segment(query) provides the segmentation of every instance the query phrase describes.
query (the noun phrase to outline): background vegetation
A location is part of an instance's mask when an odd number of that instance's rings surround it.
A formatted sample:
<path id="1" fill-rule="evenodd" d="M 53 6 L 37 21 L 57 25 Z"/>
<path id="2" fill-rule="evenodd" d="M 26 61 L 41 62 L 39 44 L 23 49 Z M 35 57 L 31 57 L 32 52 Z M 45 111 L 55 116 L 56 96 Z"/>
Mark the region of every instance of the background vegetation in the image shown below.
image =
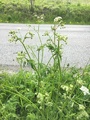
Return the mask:
<path id="1" fill-rule="evenodd" d="M 0 120 L 90 120 L 90 65 L 85 66 L 85 68 L 83 68 L 69 67 L 69 64 L 63 67 L 61 67 L 62 57 L 62 52 L 63 44 L 64 46 L 67 42 L 67 37 L 62 35 L 57 32 L 58 27 L 62 28 L 64 24 L 63 23 L 62 17 L 59 16 L 54 19 L 54 24 L 51 28 L 51 31 L 46 31 L 42 37 L 46 37 L 46 39 L 45 43 L 42 43 L 41 34 L 40 36 L 39 30 L 39 26 L 37 29 L 33 28 L 35 32 L 32 33 L 32 29 L 29 25 L 29 29 L 26 34 L 22 37 L 21 38 L 20 30 L 14 31 L 10 31 L 10 37 L 9 41 L 12 42 L 16 42 L 14 43 L 20 42 L 24 49 L 20 52 L 20 50 L 17 54 L 17 60 L 21 67 L 21 71 L 17 73 L 10 74 L 5 72 L 0 72 Z M 26 43 L 26 40 L 32 40 L 36 32 L 38 34 L 37 39 L 39 39 L 38 43 L 40 44 L 35 47 L 30 45 Z M 44 61 L 44 50 L 46 49 L 52 54 L 46 64 Z M 30 71 L 24 71 L 23 68 L 26 65 L 30 66 Z"/>
<path id="2" fill-rule="evenodd" d="M 0 22 L 11 23 L 38 23 L 39 20 L 38 20 L 43 14 L 44 19 L 44 23 L 50 23 L 54 22 L 52 20 L 57 16 L 62 16 L 66 24 L 90 24 L 90 1 L 88 0 L 48 0 L 35 0 L 34 5 L 33 3 L 33 7 L 31 10 L 30 1 L 28 0 L 0 0 Z"/>
<path id="3" fill-rule="evenodd" d="M 59 16 L 54 19 L 54 24 L 51 28 L 51 31 L 46 31 L 42 36 L 46 38 L 45 43 L 41 42 L 43 41 L 39 32 L 39 25 L 37 29 L 30 26 L 28 30 L 24 36 L 21 36 L 20 29 L 16 31 L 11 30 L 9 35 L 10 37 L 9 41 L 17 43 L 18 42 L 22 44 L 23 50 L 18 52 L 17 55 L 17 60 L 21 67 L 21 71 L 17 73 L 11 74 L 3 72 L 0 72 L 0 120 L 90 120 L 90 91 L 89 93 L 90 87 L 90 65 L 88 65 L 84 68 L 69 67 L 69 64 L 63 67 L 61 67 L 62 57 L 62 52 L 63 44 L 64 46 L 67 42 L 67 37 L 62 35 L 57 32 L 58 27 L 62 28 L 64 26 L 63 22 L 62 17 Z M 33 40 L 33 38 L 37 33 L 37 37 L 39 45 L 35 46 L 36 47 L 30 45 L 32 44 L 28 44 L 27 45 L 26 40 Z M 46 49 L 52 54 L 46 64 L 44 61 L 44 50 Z M 24 72 L 23 67 L 27 65 L 30 66 L 30 71 L 25 71 Z M 32 31 L 32 27 L 34 31 L 33 33 Z M 41 18 L 43 17 L 42 15 Z"/>

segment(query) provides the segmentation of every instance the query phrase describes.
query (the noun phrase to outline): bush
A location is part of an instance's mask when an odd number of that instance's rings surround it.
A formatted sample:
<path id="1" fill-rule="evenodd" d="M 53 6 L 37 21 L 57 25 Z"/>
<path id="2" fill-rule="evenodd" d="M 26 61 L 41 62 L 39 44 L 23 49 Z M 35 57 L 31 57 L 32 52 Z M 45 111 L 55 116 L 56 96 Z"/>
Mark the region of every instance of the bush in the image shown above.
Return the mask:
<path id="1" fill-rule="evenodd" d="M 66 24 L 90 24 L 90 16 L 89 14 L 90 10 L 90 6 L 78 4 L 72 5 L 74 4 L 68 4 L 58 3 L 58 4 L 54 6 L 53 4 L 47 5 L 49 4 L 42 5 L 44 6 L 36 5 L 34 7 L 33 13 L 30 9 L 30 8 L 29 4 L 23 4 L 12 2 L 7 4 L 0 2 L 0 14 L 1 12 L 0 19 L 2 16 L 2 21 L 4 22 L 8 21 L 9 22 L 13 22 L 15 21 L 19 23 L 21 22 L 22 23 L 37 23 L 37 19 L 35 19 L 35 13 L 37 16 L 41 16 L 39 15 L 44 14 L 45 21 L 43 22 L 47 23 L 51 23 L 53 22 L 52 20 L 57 16 L 62 16 Z M 12 16 L 11 18 L 13 19 L 8 20 L 8 18 L 4 18 L 5 14 L 7 15 L 5 16 Z M 12 14 L 13 12 L 13 16 Z M 26 17 L 23 17 L 24 16 Z"/>

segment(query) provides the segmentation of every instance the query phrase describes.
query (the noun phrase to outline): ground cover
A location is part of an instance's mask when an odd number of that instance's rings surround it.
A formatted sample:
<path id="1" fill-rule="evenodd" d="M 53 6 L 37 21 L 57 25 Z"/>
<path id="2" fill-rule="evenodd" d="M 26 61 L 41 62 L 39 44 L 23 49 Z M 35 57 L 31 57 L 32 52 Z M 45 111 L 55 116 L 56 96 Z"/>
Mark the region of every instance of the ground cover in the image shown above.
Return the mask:
<path id="1" fill-rule="evenodd" d="M 0 73 L 0 120 L 4 119 L 7 120 L 52 120 L 79 120 L 89 120 L 90 118 L 90 93 L 86 90 L 89 89 L 90 91 L 90 66 L 85 67 L 87 68 L 82 69 L 78 69 L 74 67 L 72 68 L 67 68 L 63 70 L 63 77 L 62 81 L 59 81 L 58 77 L 59 77 L 58 73 L 54 74 L 52 70 L 47 76 L 43 76 L 43 77 L 40 81 L 39 92 L 38 89 L 38 84 L 37 76 L 35 73 L 23 71 L 13 74 L 4 73 Z"/>
<path id="2" fill-rule="evenodd" d="M 22 1 L 23 0 L 14 1 L 14 0 L 12 1 L 8 0 L 10 1 L 2 0 L 4 1 L 0 1 L 0 22 L 18 23 L 39 23 L 38 20 L 41 16 L 42 15 L 44 15 L 44 22 L 42 23 L 50 23 L 54 22 L 51 20 L 57 16 L 62 16 L 66 24 L 90 24 L 90 14 L 89 16 L 90 10 L 90 1 L 88 0 L 87 1 L 81 0 L 83 1 L 79 0 L 75 1 L 73 0 L 61 1 L 63 0 L 56 1 L 50 0 L 48 3 L 47 0 L 41 0 L 35 1 L 34 6 L 32 11 L 30 8 L 30 4 L 28 0 Z"/>
<path id="3" fill-rule="evenodd" d="M 51 28 L 51 32 L 46 31 L 44 35 L 47 39 L 46 43 L 42 44 L 42 40 L 39 33 L 39 28 L 38 26 L 38 30 L 34 28 L 34 29 L 37 34 L 40 41 L 40 45 L 36 46 L 36 50 L 35 53 L 30 45 L 26 45 L 25 41 L 29 38 L 30 40 L 33 39 L 34 35 L 30 30 L 27 32 L 23 38 L 21 37 L 20 30 L 16 31 L 10 31 L 11 36 L 9 40 L 11 42 L 16 42 L 14 43 L 20 42 L 24 49 L 20 52 L 18 52 L 17 60 L 21 66 L 21 70 L 17 73 L 12 73 L 12 74 L 4 72 L 0 72 L 0 120 L 89 120 L 90 118 L 90 65 L 88 65 L 84 68 L 69 67 L 69 64 L 65 67 L 61 67 L 62 53 L 63 44 L 66 44 L 67 37 L 62 35 L 57 32 L 58 27 L 62 28 L 63 26 L 63 22 L 62 17 L 56 17 L 54 20 L 54 24 Z M 51 51 L 51 56 L 47 63 L 45 65 L 43 62 L 44 50 L 46 47 L 50 53 Z M 30 65 L 30 71 L 27 71 L 23 70 L 24 65 Z M 51 60 L 53 60 L 53 64 L 52 65 L 50 64 Z M 39 54 L 35 55 L 36 51 Z"/>

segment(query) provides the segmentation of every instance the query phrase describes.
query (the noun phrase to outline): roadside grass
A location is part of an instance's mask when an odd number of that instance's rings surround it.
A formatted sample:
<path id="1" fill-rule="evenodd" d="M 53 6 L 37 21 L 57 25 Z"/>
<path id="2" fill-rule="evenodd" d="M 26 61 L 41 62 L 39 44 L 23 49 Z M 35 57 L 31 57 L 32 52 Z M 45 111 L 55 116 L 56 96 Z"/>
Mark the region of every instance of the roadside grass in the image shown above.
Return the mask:
<path id="1" fill-rule="evenodd" d="M 48 0 L 50 1 L 44 0 L 36 0 L 35 3 L 37 5 L 41 5 L 39 4 L 44 5 L 51 5 L 58 6 L 58 3 L 60 6 L 60 4 L 64 5 L 62 4 L 67 4 L 80 5 L 90 5 L 90 1 L 88 0 Z"/>
<path id="2" fill-rule="evenodd" d="M 0 22 L 11 23 L 39 23 L 38 20 L 39 22 L 38 17 L 39 19 L 41 15 L 44 15 L 44 22 L 42 23 L 50 23 L 54 22 L 52 20 L 57 16 L 62 16 L 66 24 L 90 24 L 90 1 L 88 0 L 86 1 L 82 0 L 73 1 L 75 0 L 66 0 L 64 1 L 60 0 L 55 1 L 51 0 L 47 2 L 47 0 L 36 0 L 35 2 L 34 9 L 32 10 L 30 10 L 30 4 L 28 0 L 23 1 L 21 0 L 16 1 L 14 0 L 4 0 L 2 1 L 0 0 Z"/>
<path id="3" fill-rule="evenodd" d="M 36 74 L 32 72 L 21 71 L 17 73 L 11 74 L 4 72 L 0 73 L 0 120 L 52 120 L 79 120 L 89 120 L 90 118 L 90 94 L 84 94 L 85 90 L 84 92 L 79 89 L 83 86 L 84 86 L 90 90 L 90 66 L 86 66 L 88 67 L 82 68 L 83 69 L 73 67 L 71 68 L 64 68 L 62 73 L 63 77 L 62 81 L 59 81 L 59 75 L 58 73 L 54 74 L 53 70 L 52 72 L 46 76 L 42 76 L 44 77 L 40 80 L 40 88 L 38 93 L 38 85 L 37 74 Z"/>
<path id="4" fill-rule="evenodd" d="M 35 53 L 32 48 L 29 44 L 27 46 L 25 42 L 28 39 L 33 39 L 34 35 L 34 34 L 29 30 L 22 39 L 20 32 L 21 31 L 10 31 L 10 33 L 11 37 L 9 41 L 12 42 L 16 42 L 14 43 L 20 42 L 24 49 L 23 51 L 19 52 L 18 53 L 17 60 L 21 66 L 21 70 L 17 73 L 12 73 L 12 74 L 5 72 L 1 72 L 0 75 L 0 120 L 90 120 L 90 65 L 88 65 L 84 68 L 69 67 L 69 66 L 65 67 L 61 67 L 62 55 L 62 46 L 66 43 L 67 37 L 63 36 L 57 32 L 58 27 L 62 28 L 63 26 L 63 21 L 61 17 L 59 16 L 54 19 L 54 24 L 51 28 L 51 32 L 46 31 L 44 35 L 47 39 L 45 43 L 43 45 L 39 32 L 39 28 L 38 26 L 38 30 L 34 28 L 34 29 L 38 36 L 40 44 L 37 47 Z M 47 48 L 50 53 L 51 51 L 51 56 L 47 63 L 45 64 L 43 63 L 44 55 L 44 48 Z M 23 70 L 23 66 L 26 64 L 30 65 L 30 71 L 27 71 Z M 52 58 L 53 62 L 52 66 L 50 63 Z M 36 56 L 35 54 L 37 51 L 38 55 Z"/>
<path id="5" fill-rule="evenodd" d="M 82 4 L 86 4 L 86 5 L 90 4 L 90 0 L 54 0 L 56 1 L 52 0 L 47 1 L 49 0 L 35 0 L 35 3 L 36 5 L 43 4 L 47 3 L 45 4 L 50 3 L 55 3 L 53 4 L 62 3 L 69 3 L 67 2 L 74 4 L 78 4 L 78 3 Z M 23 0 L 25 1 L 21 0 L 16 0 L 18 1 L 12 0 L 3 0 L 3 2 L 4 3 L 22 3 L 23 1 L 23 4 L 29 4 L 29 0 Z M 0 0 L 1 3 L 2 1 L 2 0 Z"/>

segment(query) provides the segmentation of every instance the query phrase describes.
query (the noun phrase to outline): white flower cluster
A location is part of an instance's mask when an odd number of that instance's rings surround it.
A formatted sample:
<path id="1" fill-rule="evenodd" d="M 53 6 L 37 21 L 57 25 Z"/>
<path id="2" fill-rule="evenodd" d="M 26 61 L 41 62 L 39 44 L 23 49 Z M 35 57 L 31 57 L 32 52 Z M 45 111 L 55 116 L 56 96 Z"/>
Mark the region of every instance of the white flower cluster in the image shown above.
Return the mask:
<path id="1" fill-rule="evenodd" d="M 82 91 L 84 95 L 90 95 L 89 89 L 87 87 L 83 86 L 81 86 L 80 90 Z"/>
<path id="2" fill-rule="evenodd" d="M 71 84 L 69 85 L 61 85 L 61 88 L 67 92 L 68 94 L 71 90 L 72 92 L 73 86 L 72 84 Z"/>
<path id="3" fill-rule="evenodd" d="M 54 104 L 50 101 L 50 97 L 48 93 L 42 94 L 43 93 L 38 93 L 37 95 L 38 101 L 36 101 L 40 104 L 44 103 L 44 104 L 48 106 L 52 106 Z"/>
<path id="4" fill-rule="evenodd" d="M 81 104 L 79 104 L 79 110 L 85 110 L 85 106 Z"/>
<path id="5" fill-rule="evenodd" d="M 54 21 L 54 22 L 58 22 L 63 19 L 62 18 L 62 17 L 59 16 L 55 18 Z"/>

